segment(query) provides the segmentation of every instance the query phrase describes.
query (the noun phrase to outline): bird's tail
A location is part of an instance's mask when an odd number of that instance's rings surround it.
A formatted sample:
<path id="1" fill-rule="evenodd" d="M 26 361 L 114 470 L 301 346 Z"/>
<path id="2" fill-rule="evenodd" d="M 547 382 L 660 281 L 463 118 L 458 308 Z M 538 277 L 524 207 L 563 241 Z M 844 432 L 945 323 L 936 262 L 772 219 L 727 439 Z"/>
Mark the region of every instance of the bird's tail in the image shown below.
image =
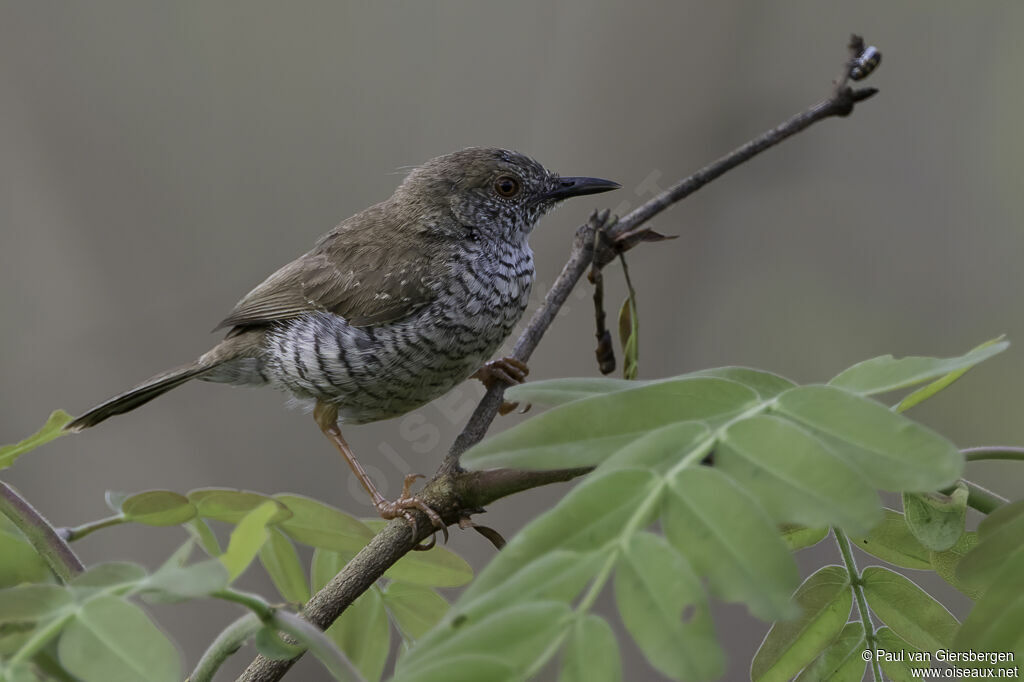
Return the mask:
<path id="1" fill-rule="evenodd" d="M 137 386 L 98 405 L 68 424 L 64 429 L 75 432 L 97 425 L 112 416 L 130 411 L 210 370 L 212 366 L 200 360 L 159 374 Z"/>

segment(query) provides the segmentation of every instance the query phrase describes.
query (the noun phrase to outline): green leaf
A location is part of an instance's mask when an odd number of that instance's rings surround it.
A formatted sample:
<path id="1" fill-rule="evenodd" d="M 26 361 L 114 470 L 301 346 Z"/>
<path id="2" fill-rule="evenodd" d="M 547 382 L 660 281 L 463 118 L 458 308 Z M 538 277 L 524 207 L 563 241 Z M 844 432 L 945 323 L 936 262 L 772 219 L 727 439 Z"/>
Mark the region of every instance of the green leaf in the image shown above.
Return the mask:
<path id="1" fill-rule="evenodd" d="M 454 653 L 443 660 L 432 660 L 429 664 L 413 669 L 403 670 L 402 674 L 391 678 L 390 682 L 511 682 L 516 679 L 516 666 L 495 656 L 472 653 Z"/>
<path id="2" fill-rule="evenodd" d="M 311 563 L 310 580 L 313 592 L 318 592 L 332 579 L 337 575 L 354 554 L 343 554 L 329 550 L 315 548 Z"/>
<path id="3" fill-rule="evenodd" d="M 454 661 L 458 655 L 470 651 L 504 665 L 521 674 L 572 624 L 572 612 L 566 604 L 546 602 L 530 602 L 511 606 L 491 614 L 471 627 L 457 621 L 440 631 L 436 629 L 421 639 L 399 660 L 394 682 L 423 679 L 421 669 L 427 670 L 441 662 L 447 662 L 445 667 L 453 676 L 438 679 L 457 679 L 453 675 L 459 671 Z M 506 677 L 478 679 L 511 679 Z"/>
<path id="4" fill-rule="evenodd" d="M 472 626 L 479 620 L 497 611 L 522 603 L 533 601 L 555 601 L 567 604 L 576 599 L 590 580 L 597 574 L 604 562 L 607 550 L 595 550 L 588 552 L 578 552 L 556 549 L 544 553 L 520 567 L 498 584 L 477 587 L 481 581 L 480 577 L 470 585 L 449 612 L 447 621 Z"/>
<path id="5" fill-rule="evenodd" d="M 139 590 L 145 592 L 149 601 L 164 602 L 174 602 L 207 596 L 226 587 L 229 582 L 228 570 L 222 562 L 217 559 L 209 559 L 186 566 L 178 565 L 168 562 L 141 583 Z"/>
<path id="6" fill-rule="evenodd" d="M 624 446 L 656 428 L 680 421 L 698 421 L 735 413 L 756 403 L 757 396 L 752 389 L 732 381 L 700 377 L 656 382 L 634 388 L 575 401 L 548 411 L 496 435 L 471 448 L 461 459 L 472 470 L 501 466 L 534 469 L 547 469 L 596 465 Z"/>
<path id="7" fill-rule="evenodd" d="M 443 597 L 431 588 L 399 582 L 391 582 L 382 590 L 384 604 L 403 636 L 408 640 L 415 640 L 421 637 L 439 622 L 449 610 L 449 604 Z"/>
<path id="8" fill-rule="evenodd" d="M 794 524 L 781 524 L 780 529 L 782 539 L 789 549 L 793 551 L 812 546 L 818 543 L 828 535 L 829 528 L 809 528 Z"/>
<path id="9" fill-rule="evenodd" d="M 860 473 L 830 451 L 816 438 L 794 423 L 777 417 L 761 415 L 734 422 L 724 432 L 715 451 L 715 467 L 723 471 L 753 495 L 776 521 L 820 526 L 824 525 L 837 526 L 856 534 L 866 533 L 881 520 L 881 505 L 877 494 Z"/>
<path id="10" fill-rule="evenodd" d="M 581 614 L 574 621 L 562 660 L 559 682 L 619 682 L 622 678 L 622 668 L 616 636 L 609 625 L 604 619 L 592 614 Z"/>
<path id="11" fill-rule="evenodd" d="M 151 526 L 169 526 L 182 524 L 196 516 L 196 507 L 184 496 L 171 491 L 161 490 L 155 490 L 136 494 L 124 499 L 121 504 L 121 512 L 127 520 Z"/>
<path id="12" fill-rule="evenodd" d="M 24 661 L 20 661 L 7 667 L 0 663 L 0 681 L 5 682 L 40 682 L 41 679 L 45 679 L 49 682 L 49 678 L 41 678 L 32 664 Z"/>
<path id="13" fill-rule="evenodd" d="M 147 578 L 146 569 L 138 564 L 127 562 L 108 562 L 91 566 L 83 573 L 73 578 L 69 584 L 78 595 L 88 595 L 101 590 L 106 590 L 138 584 Z"/>
<path id="14" fill-rule="evenodd" d="M 863 624 L 858 621 L 846 624 L 836 639 L 809 665 L 796 677 L 796 682 L 859 682 L 863 680 L 867 664 L 861 655 L 866 649 L 866 645 Z"/>
<path id="15" fill-rule="evenodd" d="M 390 628 L 383 600 L 378 589 L 372 587 L 356 599 L 326 631 L 327 636 L 333 640 L 368 682 L 375 682 L 381 678 L 390 648 Z"/>
<path id="16" fill-rule="evenodd" d="M 971 531 L 963 534 L 952 548 L 939 552 L 932 551 L 929 555 L 930 562 L 936 573 L 952 586 L 973 600 L 977 600 L 981 596 L 982 590 L 974 588 L 960 580 L 957 574 L 957 568 L 961 560 L 978 542 L 977 532 Z"/>
<path id="17" fill-rule="evenodd" d="M 929 551 L 911 533 L 902 514 L 893 510 L 885 508 L 883 520 L 865 536 L 852 538 L 858 547 L 869 554 L 897 566 L 905 568 L 929 570 L 931 567 Z"/>
<path id="18" fill-rule="evenodd" d="M 614 584 L 616 601 L 624 624 L 641 650 L 654 667 L 672 679 L 716 680 L 725 670 L 725 658 L 717 642 L 703 586 L 683 557 L 663 538 L 647 532 L 632 535 L 617 567 Z"/>
<path id="19" fill-rule="evenodd" d="M 628 389 L 633 389 L 651 382 L 638 382 L 624 379 L 588 377 L 584 378 L 568 378 L 526 382 L 509 388 L 504 395 L 507 400 L 546 406 L 556 406 L 597 395 Z"/>
<path id="20" fill-rule="evenodd" d="M 1018 551 L 1024 551 L 1024 499 L 999 508 L 985 518 L 978 526 L 979 543 L 959 564 L 956 570 L 957 577 L 966 588 L 982 593 L 1000 572 L 1009 556 Z"/>
<path id="21" fill-rule="evenodd" d="M 975 362 L 968 366 L 952 371 L 929 384 L 905 397 L 901 402 L 892 409 L 898 412 L 903 412 L 932 397 L 956 381 L 977 363 Z M 997 343 L 998 339 L 993 339 L 979 346 L 967 355 L 977 352 L 979 354 L 995 349 L 990 355 L 1000 352 L 1008 346 L 1010 342 Z"/>
<path id="22" fill-rule="evenodd" d="M 238 577 L 250 564 L 268 538 L 268 532 L 267 525 L 278 512 L 277 505 L 272 501 L 267 501 L 254 509 L 241 519 L 231 534 L 228 547 L 218 559 L 227 568 L 231 582 Z"/>
<path id="23" fill-rule="evenodd" d="M 792 599 L 802 612 L 796 620 L 775 622 L 756 653 L 751 666 L 751 681 L 756 682 L 784 681 L 791 679 L 839 636 L 849 616 L 852 604 L 852 593 L 846 568 L 838 566 L 826 566 L 811 575 L 797 590 Z"/>
<path id="24" fill-rule="evenodd" d="M 65 426 L 73 420 L 72 416 L 62 410 L 56 410 L 49 417 L 45 424 L 40 430 L 16 444 L 0 447 L 0 470 L 5 469 L 12 465 L 18 457 L 38 447 L 70 432 L 63 430 Z"/>
<path id="25" fill-rule="evenodd" d="M 275 502 L 276 508 L 276 512 L 269 523 L 277 524 L 291 517 L 291 511 L 280 502 L 276 502 L 270 497 L 258 493 L 224 488 L 205 488 L 190 491 L 186 497 L 194 504 L 200 517 L 235 524 L 239 522 L 242 518 L 263 504 L 269 502 Z"/>
<path id="26" fill-rule="evenodd" d="M 210 557 L 218 557 L 222 552 L 218 540 L 209 525 L 204 519 L 198 518 L 194 518 L 183 525 L 188 533 Z"/>
<path id="27" fill-rule="evenodd" d="M 305 652 L 305 647 L 285 641 L 277 630 L 273 626 L 267 625 L 256 632 L 253 642 L 258 652 L 265 657 L 274 660 L 289 660 Z"/>
<path id="28" fill-rule="evenodd" d="M 46 582 L 52 579 L 52 573 L 47 563 L 35 550 L 19 531 L 15 529 L 10 532 L 0 529 L 0 588 L 17 585 L 24 583 L 35 583 Z"/>
<path id="29" fill-rule="evenodd" d="M 875 634 L 878 646 L 886 654 L 878 658 L 882 668 L 886 676 L 896 682 L 915 682 L 923 677 L 919 674 L 912 673 L 911 669 L 922 670 L 930 667 L 930 663 L 922 652 L 908 643 L 897 635 L 889 627 L 882 627 L 877 630 Z"/>
<path id="30" fill-rule="evenodd" d="M 69 672 L 87 682 L 137 682 L 142 679 L 151 682 L 179 682 L 182 678 L 178 654 L 175 648 L 140 608 L 117 597 L 106 595 L 100 595 L 85 602 L 66 627 L 59 641 L 58 652 L 60 662 Z"/>
<path id="31" fill-rule="evenodd" d="M 104 496 L 105 502 L 110 509 L 116 513 L 120 514 L 122 510 L 122 505 L 129 496 L 129 493 L 107 490 Z"/>
<path id="32" fill-rule="evenodd" d="M 634 380 L 638 372 L 638 319 L 634 295 L 631 293 L 624 301 L 620 308 L 618 318 L 618 327 L 620 342 L 623 349 L 624 360 L 623 367 L 623 377 L 628 380 Z"/>
<path id="33" fill-rule="evenodd" d="M 721 472 L 707 467 L 695 467 L 682 470 L 671 483 L 662 522 L 667 536 L 674 546 L 690 560 L 697 573 L 708 578 L 714 592 L 727 601 L 741 601 L 747 604 L 753 614 L 766 620 L 795 616 L 795 609 L 788 599 L 800 580 L 791 554 L 778 536 L 776 527 L 768 519 L 759 505 Z"/>
<path id="34" fill-rule="evenodd" d="M 942 551 L 951 548 L 964 533 L 968 493 L 967 485 L 961 481 L 950 495 L 936 492 L 930 493 L 903 493 L 903 503 L 906 522 L 912 533 L 924 546 L 933 551 Z"/>
<path id="35" fill-rule="evenodd" d="M 287 494 L 277 494 L 275 499 L 286 506 L 294 514 L 279 525 L 283 532 L 298 542 L 312 546 L 339 552 L 356 552 L 366 545 L 373 536 L 373 532 L 364 524 L 354 517 L 324 503 L 302 496 Z"/>
<path id="36" fill-rule="evenodd" d="M 1008 662 L 1003 665 L 1017 665 L 1024 656 L 1024 548 L 1019 548 L 1006 558 L 985 592 L 968 615 L 953 642 L 954 648 L 961 650 L 1013 653 L 1015 662 Z M 973 667 L 980 664 L 968 663 L 964 667 Z M 990 667 L 986 662 L 979 667 Z M 979 549 L 987 540 L 983 538 Z"/>
<path id="37" fill-rule="evenodd" d="M 933 652 L 939 649 L 948 649 L 959 626 L 958 622 L 944 606 L 903 575 L 879 566 L 868 566 L 862 573 L 865 596 L 872 611 L 898 635 L 911 644 L 925 651 Z"/>
<path id="38" fill-rule="evenodd" d="M 930 491 L 950 485 L 958 479 L 963 467 L 963 456 L 953 444 L 932 430 L 892 412 L 875 401 L 829 386 L 805 386 L 789 390 L 777 397 L 774 409 L 779 413 L 801 423 L 822 435 L 835 451 L 861 471 L 876 488 L 892 491 Z"/>
<path id="39" fill-rule="evenodd" d="M 384 573 L 384 577 L 406 583 L 434 587 L 455 587 L 469 583 L 473 577 L 473 570 L 465 560 L 450 550 L 440 546 L 436 546 L 427 551 L 408 553 Z"/>
<path id="40" fill-rule="evenodd" d="M 553 508 L 523 528 L 477 577 L 467 589 L 460 603 L 497 588 L 505 583 L 530 562 L 555 550 L 575 550 L 586 552 L 601 547 L 611 539 L 618 537 L 639 505 L 658 490 L 660 479 L 652 472 L 634 469 L 624 469 L 605 472 L 595 472 L 578 485 Z"/>
<path id="41" fill-rule="evenodd" d="M 731 366 L 727 367 L 708 369 L 692 373 L 686 376 L 695 377 L 713 377 L 730 380 L 744 385 L 755 391 L 762 400 L 770 400 L 785 391 L 797 385 L 781 376 L 768 372 L 742 367 Z"/>
<path id="42" fill-rule="evenodd" d="M 262 564 L 279 592 L 285 600 L 291 603 L 303 604 L 310 599 L 310 592 L 305 576 L 305 570 L 300 561 L 296 549 L 289 539 L 276 528 L 272 527 L 268 529 L 269 535 L 268 541 L 260 548 L 259 555 Z"/>
<path id="43" fill-rule="evenodd" d="M 0 590 L 0 626 L 13 623 L 27 623 L 45 620 L 68 607 L 74 601 L 71 593 L 61 586 L 44 584 L 27 584 Z"/>
<path id="44" fill-rule="evenodd" d="M 710 431 L 703 422 L 685 421 L 672 423 L 652 430 L 629 443 L 613 454 L 600 465 L 601 469 L 622 468 L 635 468 L 650 469 L 663 472 L 680 461 L 684 456 L 706 442 L 710 436 Z"/>
<path id="45" fill-rule="evenodd" d="M 1009 346 L 1007 342 L 994 339 L 961 356 L 952 358 L 913 357 L 895 358 L 891 355 L 882 356 L 861 362 L 845 370 L 830 381 L 829 384 L 858 394 L 867 395 L 882 393 L 910 386 L 934 379 L 958 370 L 960 374 L 977 364 L 1003 351 Z"/>

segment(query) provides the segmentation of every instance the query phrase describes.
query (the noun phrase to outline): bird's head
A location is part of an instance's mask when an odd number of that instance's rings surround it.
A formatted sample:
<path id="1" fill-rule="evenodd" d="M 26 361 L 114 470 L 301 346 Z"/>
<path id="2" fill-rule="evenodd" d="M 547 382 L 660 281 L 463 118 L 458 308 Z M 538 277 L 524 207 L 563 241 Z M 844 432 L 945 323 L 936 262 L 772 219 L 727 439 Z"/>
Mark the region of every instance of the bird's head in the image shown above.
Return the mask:
<path id="1" fill-rule="evenodd" d="M 541 216 L 565 199 L 608 191 L 621 187 L 618 183 L 593 177 L 563 177 L 546 169 L 536 161 L 516 151 L 493 148 L 469 148 L 432 159 L 412 171 L 396 193 L 407 203 L 449 211 L 459 225 L 480 237 L 513 241 L 525 239 Z"/>

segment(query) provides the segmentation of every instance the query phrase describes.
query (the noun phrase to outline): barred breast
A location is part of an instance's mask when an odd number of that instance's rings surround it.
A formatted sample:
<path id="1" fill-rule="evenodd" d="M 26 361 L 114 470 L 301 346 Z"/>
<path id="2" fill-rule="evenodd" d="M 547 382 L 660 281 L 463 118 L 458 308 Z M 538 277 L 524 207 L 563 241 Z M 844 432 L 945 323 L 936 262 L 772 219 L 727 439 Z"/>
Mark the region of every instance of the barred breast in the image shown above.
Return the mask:
<path id="1" fill-rule="evenodd" d="M 467 378 L 495 353 L 519 321 L 527 305 L 534 276 L 533 254 L 527 245 L 467 243 L 451 258 L 449 276 L 440 278 L 435 300 L 416 312 L 396 322 L 374 326 L 354 327 L 341 317 L 328 313 L 314 313 L 277 324 L 268 332 L 264 354 L 248 378 L 254 382 L 266 381 L 302 400 L 322 400 L 338 405 L 342 423 L 365 423 L 401 415 L 440 396 Z"/>

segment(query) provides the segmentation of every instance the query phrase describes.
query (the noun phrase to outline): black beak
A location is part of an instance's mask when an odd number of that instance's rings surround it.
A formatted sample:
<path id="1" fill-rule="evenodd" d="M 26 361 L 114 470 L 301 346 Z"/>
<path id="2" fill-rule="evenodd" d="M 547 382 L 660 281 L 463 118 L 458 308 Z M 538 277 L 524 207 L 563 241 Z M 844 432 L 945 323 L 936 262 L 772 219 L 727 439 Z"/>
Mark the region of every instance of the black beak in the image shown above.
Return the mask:
<path id="1" fill-rule="evenodd" d="M 544 196 L 544 200 L 551 200 L 560 201 L 568 198 L 610 191 L 622 187 L 619 183 L 603 179 L 590 177 L 562 177 L 557 182 L 556 186 Z"/>

